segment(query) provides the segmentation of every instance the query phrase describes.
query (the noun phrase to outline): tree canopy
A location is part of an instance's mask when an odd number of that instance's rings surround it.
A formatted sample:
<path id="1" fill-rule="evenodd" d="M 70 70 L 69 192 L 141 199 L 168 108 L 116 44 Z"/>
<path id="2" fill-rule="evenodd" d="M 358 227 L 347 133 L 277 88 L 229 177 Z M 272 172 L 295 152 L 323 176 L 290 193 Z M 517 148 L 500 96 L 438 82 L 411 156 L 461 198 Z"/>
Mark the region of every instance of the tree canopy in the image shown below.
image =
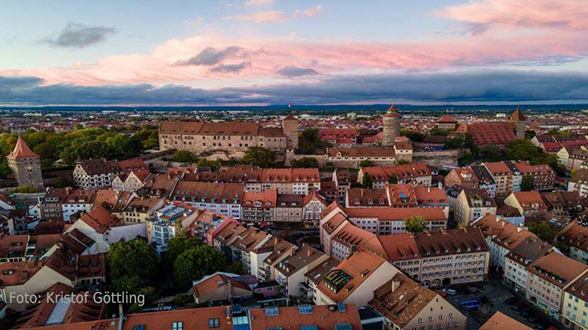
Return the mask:
<path id="1" fill-rule="evenodd" d="M 306 154 L 304 155 L 314 154 L 317 150 L 321 149 L 325 149 L 330 147 L 330 143 L 320 138 L 319 134 L 319 130 L 314 128 L 309 128 L 300 133 L 299 138 L 299 143 L 297 151 L 298 154 Z"/>
<path id="2" fill-rule="evenodd" d="M 521 186 L 520 186 L 522 191 L 530 191 L 535 190 L 533 176 L 529 175 L 531 174 L 526 174 L 523 178 L 521 182 Z"/>
<path id="3" fill-rule="evenodd" d="M 416 233 L 421 232 L 427 229 L 427 224 L 425 219 L 421 216 L 413 216 L 405 220 L 405 229 L 407 232 Z"/>
<path id="4" fill-rule="evenodd" d="M 174 262 L 173 271 L 174 278 L 180 287 L 188 287 L 193 281 L 215 272 L 225 270 L 228 265 L 224 255 L 214 248 L 206 245 L 202 245 L 188 249 L 180 254 Z"/>
<path id="5" fill-rule="evenodd" d="M 250 147 L 246 152 L 242 160 L 243 164 L 248 164 L 254 166 L 265 168 L 272 167 L 274 166 L 276 160 L 276 156 L 274 152 L 266 148 L 260 147 L 254 146 L 256 147 Z"/>
<path id="6" fill-rule="evenodd" d="M 143 239 L 136 238 L 129 241 L 117 242 L 111 246 L 106 256 L 109 270 L 109 277 L 112 281 L 112 286 L 114 290 L 120 292 L 125 291 L 135 293 L 139 290 L 152 284 L 158 273 L 159 258 L 154 248 L 146 243 Z"/>
<path id="7" fill-rule="evenodd" d="M 291 167 L 294 168 L 318 168 L 319 164 L 317 159 L 312 157 L 303 157 L 299 159 L 291 161 Z"/>
<path id="8" fill-rule="evenodd" d="M 548 225 L 547 221 L 544 220 L 539 222 L 529 222 L 527 225 L 528 230 L 535 234 L 542 240 L 549 243 L 553 243 L 558 234 L 558 230 L 553 228 Z"/>
<path id="9" fill-rule="evenodd" d="M 186 163 L 192 163 L 196 161 L 196 159 L 193 153 L 189 151 L 185 150 L 176 150 L 173 155 L 171 159 L 175 162 Z"/>

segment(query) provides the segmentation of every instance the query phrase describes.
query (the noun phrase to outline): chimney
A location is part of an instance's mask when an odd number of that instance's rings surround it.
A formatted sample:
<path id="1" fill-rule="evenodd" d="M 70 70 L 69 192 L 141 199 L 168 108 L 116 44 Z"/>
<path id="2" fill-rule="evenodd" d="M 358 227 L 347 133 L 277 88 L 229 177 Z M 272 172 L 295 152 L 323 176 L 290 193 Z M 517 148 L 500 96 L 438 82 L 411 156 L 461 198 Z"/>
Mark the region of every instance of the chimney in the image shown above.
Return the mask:
<path id="1" fill-rule="evenodd" d="M 292 246 L 290 250 L 290 256 L 293 256 L 295 252 L 295 246 Z"/>
<path id="2" fill-rule="evenodd" d="M 391 287 L 391 291 L 394 292 L 400 287 L 400 281 L 394 280 L 392 280 Z"/>
<path id="3" fill-rule="evenodd" d="M 430 194 L 431 191 L 431 187 L 428 187 L 427 189 Z"/>
<path id="4" fill-rule="evenodd" d="M 311 250 L 310 247 L 307 251 L 307 257 L 311 257 L 313 254 L 312 248 Z"/>

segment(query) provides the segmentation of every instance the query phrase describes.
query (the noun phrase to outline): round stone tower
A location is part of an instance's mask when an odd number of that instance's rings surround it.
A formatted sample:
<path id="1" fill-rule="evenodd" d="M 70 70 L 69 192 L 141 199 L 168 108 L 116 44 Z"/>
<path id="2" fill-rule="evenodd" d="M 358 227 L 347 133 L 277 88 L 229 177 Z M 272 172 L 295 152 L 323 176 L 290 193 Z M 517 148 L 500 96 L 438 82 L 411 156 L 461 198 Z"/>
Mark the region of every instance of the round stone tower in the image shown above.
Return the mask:
<path id="1" fill-rule="evenodd" d="M 382 146 L 393 146 L 396 137 L 400 135 L 400 115 L 397 108 L 392 104 L 383 117 L 383 133 Z"/>
<path id="2" fill-rule="evenodd" d="M 299 121 L 291 114 L 282 120 L 282 127 L 284 135 L 287 137 L 287 147 L 290 147 L 294 149 L 298 149 L 298 135 Z"/>

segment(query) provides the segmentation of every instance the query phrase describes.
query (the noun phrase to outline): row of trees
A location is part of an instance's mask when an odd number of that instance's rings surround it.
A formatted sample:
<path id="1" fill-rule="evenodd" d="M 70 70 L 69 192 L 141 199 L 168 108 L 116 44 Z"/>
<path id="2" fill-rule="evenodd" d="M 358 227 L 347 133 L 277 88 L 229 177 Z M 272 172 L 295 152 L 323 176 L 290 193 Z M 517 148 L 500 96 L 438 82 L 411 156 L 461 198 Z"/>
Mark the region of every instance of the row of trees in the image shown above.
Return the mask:
<path id="1" fill-rule="evenodd" d="M 68 132 L 56 132 L 52 130 L 39 131 L 29 130 L 21 135 L 31 149 L 41 157 L 41 164 L 43 169 L 52 168 L 57 160 L 61 159 L 66 166 L 73 166 L 78 158 L 85 159 L 95 158 L 122 159 L 130 158 L 138 155 L 144 150 L 158 147 L 158 131 L 156 126 L 146 126 L 140 127 L 130 126 L 131 133 L 122 133 L 120 128 L 107 129 L 103 128 L 83 128 Z M 18 138 L 17 134 L 6 133 L 0 136 L 0 178 L 5 178 L 10 172 L 7 165 L 6 156 L 13 150 Z"/>

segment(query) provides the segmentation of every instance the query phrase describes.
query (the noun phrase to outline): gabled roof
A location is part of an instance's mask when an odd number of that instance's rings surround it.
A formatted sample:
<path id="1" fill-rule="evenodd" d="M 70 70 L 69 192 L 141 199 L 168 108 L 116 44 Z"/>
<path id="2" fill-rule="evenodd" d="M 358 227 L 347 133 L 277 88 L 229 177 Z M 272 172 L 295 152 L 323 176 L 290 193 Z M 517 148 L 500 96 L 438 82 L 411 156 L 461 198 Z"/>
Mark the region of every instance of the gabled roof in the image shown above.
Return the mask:
<path id="1" fill-rule="evenodd" d="M 398 272 L 395 276 L 374 291 L 374 298 L 368 304 L 381 313 L 394 324 L 404 328 L 410 322 L 434 299 L 440 296 L 436 293 L 412 280 L 404 274 Z M 445 302 L 446 306 L 449 303 Z"/>
<path id="2" fill-rule="evenodd" d="M 498 311 L 480 327 L 480 330 L 503 330 L 508 329 L 527 330 L 531 330 L 533 329 L 508 316 Z"/>
<path id="3" fill-rule="evenodd" d="M 526 118 L 520 109 L 518 106 L 511 116 L 511 120 L 516 121 L 526 121 Z"/>
<path id="4" fill-rule="evenodd" d="M 32 158 L 39 157 L 39 155 L 38 155 L 32 151 L 23 139 L 19 136 L 16 144 L 14 149 L 7 157 L 11 159 L 28 158 Z"/>

